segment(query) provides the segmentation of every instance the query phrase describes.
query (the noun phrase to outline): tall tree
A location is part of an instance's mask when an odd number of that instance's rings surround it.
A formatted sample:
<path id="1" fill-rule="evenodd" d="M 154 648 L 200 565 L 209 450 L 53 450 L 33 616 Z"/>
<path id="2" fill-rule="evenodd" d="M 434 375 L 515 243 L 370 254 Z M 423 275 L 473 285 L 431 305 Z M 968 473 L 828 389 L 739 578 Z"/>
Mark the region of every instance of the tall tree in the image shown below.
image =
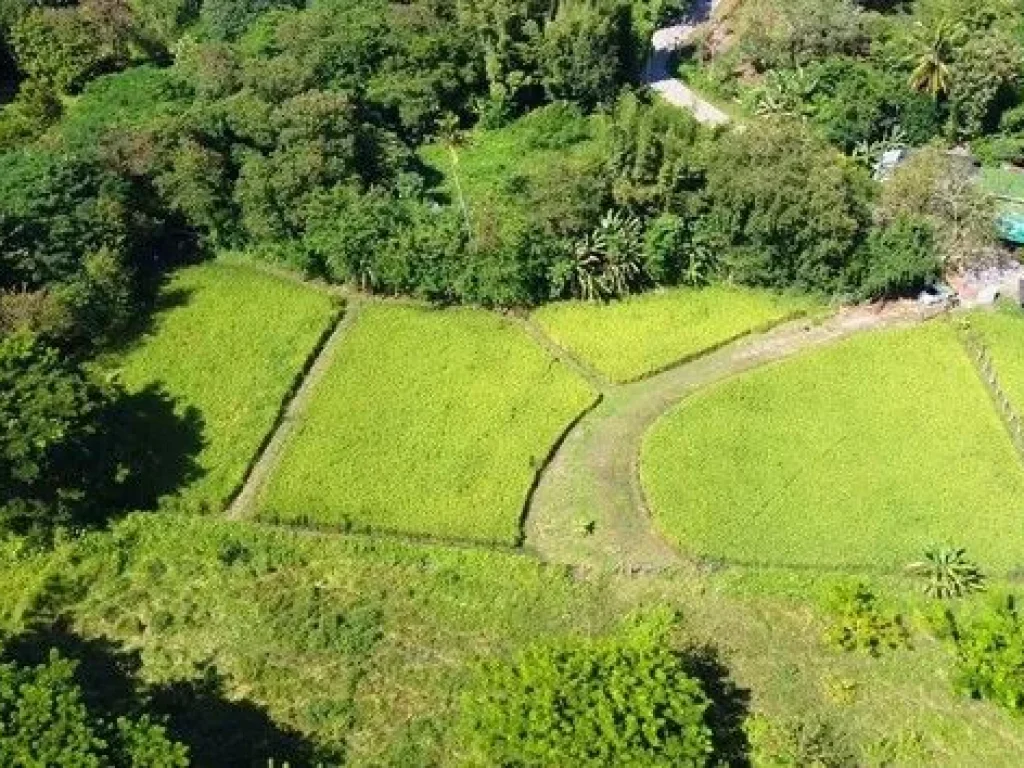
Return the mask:
<path id="1" fill-rule="evenodd" d="M 963 28 L 948 18 L 943 17 L 928 25 L 919 22 L 911 41 L 913 48 L 910 60 L 914 67 L 909 80 L 910 87 L 917 91 L 927 93 L 937 100 L 948 94 L 951 88 L 951 65 L 954 58 L 956 47 L 963 38 Z"/>

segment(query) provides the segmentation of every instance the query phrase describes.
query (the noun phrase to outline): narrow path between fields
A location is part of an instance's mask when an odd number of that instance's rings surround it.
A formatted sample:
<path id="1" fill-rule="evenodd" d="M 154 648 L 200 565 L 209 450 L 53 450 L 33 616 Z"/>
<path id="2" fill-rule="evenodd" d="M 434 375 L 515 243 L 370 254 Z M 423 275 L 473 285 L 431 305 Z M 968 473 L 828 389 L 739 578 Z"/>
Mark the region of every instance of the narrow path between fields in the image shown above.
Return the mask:
<path id="1" fill-rule="evenodd" d="M 645 380 L 604 389 L 604 401 L 585 417 L 567 437 L 541 476 L 526 519 L 526 548 L 547 561 L 601 571 L 640 572 L 660 571 L 687 565 L 679 553 L 658 534 L 645 503 L 639 479 L 639 462 L 642 440 L 655 421 L 670 408 L 691 393 L 732 376 L 863 331 L 918 323 L 924 318 L 917 310 L 902 305 L 887 309 L 863 308 L 847 310 L 817 325 L 805 320 L 786 323 L 768 332 L 752 336 Z"/>
<path id="2" fill-rule="evenodd" d="M 362 306 L 359 299 L 350 294 L 345 307 L 344 315 L 340 318 L 284 410 L 272 436 L 261 453 L 247 476 L 241 489 L 227 510 L 227 519 L 240 520 L 254 515 L 262 492 L 268 479 L 279 463 L 284 449 L 298 422 L 305 412 L 317 386 L 327 372 L 344 337 L 356 319 Z"/>
<path id="3" fill-rule="evenodd" d="M 675 51 L 689 43 L 694 37 L 699 27 L 710 19 L 716 0 L 694 0 L 689 16 L 679 24 L 655 31 L 652 43 L 652 50 L 645 74 L 645 83 L 669 103 L 692 112 L 697 121 L 709 125 L 723 125 L 731 121 L 729 117 L 720 109 L 704 99 L 683 82 L 670 74 L 670 67 Z"/>

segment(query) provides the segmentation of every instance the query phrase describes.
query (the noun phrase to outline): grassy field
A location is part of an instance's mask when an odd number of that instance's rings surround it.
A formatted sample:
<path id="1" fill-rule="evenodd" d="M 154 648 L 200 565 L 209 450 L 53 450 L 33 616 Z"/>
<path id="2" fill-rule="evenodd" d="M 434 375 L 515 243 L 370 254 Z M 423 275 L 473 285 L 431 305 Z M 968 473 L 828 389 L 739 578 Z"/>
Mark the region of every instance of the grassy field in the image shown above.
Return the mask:
<path id="1" fill-rule="evenodd" d="M 504 128 L 489 131 L 479 130 L 468 134 L 456 151 L 457 166 L 448 148 L 439 144 L 427 145 L 421 151 L 421 157 L 428 166 L 436 171 L 441 181 L 438 188 L 454 201 L 457 195 L 456 172 L 470 212 L 483 208 L 484 215 L 493 216 L 499 210 L 501 218 L 531 215 L 531 211 L 523 208 L 524 194 L 564 194 L 558 183 L 564 183 L 565 174 L 561 171 L 578 163 L 586 164 L 597 152 L 597 140 L 603 129 L 599 120 L 568 116 L 563 107 L 557 105 L 536 111 Z"/>
<path id="2" fill-rule="evenodd" d="M 988 572 L 1006 572 L 1024 564 L 1024 531 L 1019 500 L 1024 492 L 1024 472 L 984 389 L 949 325 L 935 324 L 923 328 L 869 335 L 754 373 L 699 394 L 662 419 L 645 441 L 642 459 L 643 481 L 660 528 L 685 550 L 703 556 L 743 562 L 801 566 L 898 568 L 916 559 L 929 544 L 947 542 L 964 547 Z"/>
<path id="3" fill-rule="evenodd" d="M 409 306 L 372 304 L 363 309 L 291 441 L 259 507 L 262 519 L 337 525 L 512 544 L 519 539 L 522 509 L 536 473 L 560 434 L 596 397 L 583 382 L 539 348 L 514 322 L 480 310 L 439 311 Z"/>
<path id="4" fill-rule="evenodd" d="M 811 300 L 719 286 L 700 289 L 674 289 L 645 294 L 607 304 L 568 302 L 547 305 L 534 313 L 534 318 L 553 339 L 616 382 L 635 380 L 715 348 L 742 335 L 810 311 L 814 306 Z"/>
<path id="5" fill-rule="evenodd" d="M 679 578 L 626 577 L 589 581 L 514 554 L 377 541 L 360 537 L 323 536 L 201 518 L 166 515 L 131 517 L 108 532 L 67 541 L 50 553 L 0 544 L 0 631 L 18 632 L 50 610 L 67 617 L 71 655 L 95 662 L 90 679 L 102 681 L 111 659 L 141 667 L 141 676 L 155 688 L 153 710 L 171 712 L 173 732 L 191 746 L 196 765 L 267 765 L 267 757 L 313 766 L 315 752 L 329 765 L 379 766 L 461 765 L 461 743 L 453 721 L 468 675 L 478 660 L 509 655 L 534 642 L 571 635 L 605 634 L 638 605 L 667 604 L 681 613 L 679 645 L 716 646 L 719 664 L 706 665 L 704 674 L 738 719 L 752 712 L 774 721 L 826 722 L 857 756 L 849 765 L 1016 766 L 1024 741 L 1024 725 L 992 706 L 959 699 L 952 693 L 947 674 L 951 656 L 942 645 L 919 633 L 913 648 L 877 659 L 834 651 L 822 645 L 823 620 L 816 598 L 837 577 L 734 569 Z M 878 586 L 907 605 L 908 616 L 924 601 L 896 583 Z"/>
<path id="6" fill-rule="evenodd" d="M 323 293 L 244 267 L 210 263 L 177 271 L 161 294 L 162 305 L 150 330 L 133 348 L 107 361 L 135 397 L 139 409 L 150 413 L 150 435 L 144 446 L 155 454 L 153 482 L 169 493 L 180 479 L 185 481 L 179 495 L 189 504 L 219 510 L 237 488 L 257 450 L 273 426 L 283 402 L 317 344 L 339 311 L 335 301 Z"/>
<path id="7" fill-rule="evenodd" d="M 997 168 L 982 168 L 979 183 L 984 191 L 997 196 L 1018 200 L 1024 200 L 1024 174 Z"/>

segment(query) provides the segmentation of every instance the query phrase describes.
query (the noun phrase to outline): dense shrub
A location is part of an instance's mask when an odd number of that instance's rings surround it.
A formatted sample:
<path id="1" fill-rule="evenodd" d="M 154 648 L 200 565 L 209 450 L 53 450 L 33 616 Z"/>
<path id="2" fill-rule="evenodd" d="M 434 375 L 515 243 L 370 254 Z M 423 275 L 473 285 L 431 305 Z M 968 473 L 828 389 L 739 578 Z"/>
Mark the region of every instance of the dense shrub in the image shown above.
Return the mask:
<path id="1" fill-rule="evenodd" d="M 189 764 L 187 747 L 168 738 L 165 727 L 146 715 L 107 719 L 90 712 L 83 699 L 83 692 L 74 679 L 77 664 L 52 651 L 48 661 L 37 666 L 23 666 L 13 663 L 0 663 L 0 764 L 12 766 L 24 765 L 57 766 L 64 768 L 90 768 L 101 766 L 113 768 L 133 768 L 144 765 L 153 768 L 186 768 Z"/>
<path id="2" fill-rule="evenodd" d="M 876 299 L 906 295 L 924 288 L 941 276 L 942 264 L 936 247 L 934 230 L 930 222 L 919 217 L 902 216 L 872 230 L 851 271 L 852 282 L 860 296 L 869 299 Z"/>
<path id="3" fill-rule="evenodd" d="M 239 36 L 261 15 L 275 8 L 296 7 L 298 3 L 280 0 L 204 0 L 201 7 L 201 17 L 210 32 L 218 39 L 230 40 Z"/>
<path id="4" fill-rule="evenodd" d="M 550 98 L 575 102 L 588 109 L 602 103 L 611 104 L 631 73 L 636 57 L 633 47 L 633 33 L 630 3 L 614 0 L 585 3 L 577 1 L 560 4 L 554 19 L 546 26 L 541 51 L 541 79 Z"/>
<path id="5" fill-rule="evenodd" d="M 720 267 L 726 276 L 743 284 L 835 292 L 841 286 L 843 273 L 866 233 L 870 220 L 870 193 L 865 176 L 836 157 L 835 153 L 790 123 L 776 122 L 755 131 L 748 131 L 712 145 L 707 171 L 707 184 L 703 194 L 707 209 L 696 228 L 715 253 L 720 253 Z"/>
<path id="6" fill-rule="evenodd" d="M 1016 600 L 1005 596 L 977 616 L 956 622 L 953 636 L 956 647 L 957 659 L 954 685 L 960 691 L 975 698 L 987 699 L 1014 713 L 1024 713 L 1024 624 Z"/>
<path id="7" fill-rule="evenodd" d="M 581 766 L 707 766 L 712 753 L 711 733 L 704 719 L 709 703 L 698 681 L 689 676 L 683 662 L 670 648 L 664 624 L 638 625 L 626 637 L 597 641 L 573 641 L 531 649 L 513 662 L 494 662 L 484 667 L 474 691 L 465 698 L 464 717 L 472 739 L 488 764 L 524 766 L 572 765 Z"/>
<path id="8" fill-rule="evenodd" d="M 105 429 L 117 392 L 83 368 L 62 359 L 57 351 L 26 335 L 18 334 L 0 340 L 0 523 L 0 528 L 22 533 L 45 530 L 59 524 L 80 522 L 102 509 L 121 479 L 115 446 L 110 444 Z"/>

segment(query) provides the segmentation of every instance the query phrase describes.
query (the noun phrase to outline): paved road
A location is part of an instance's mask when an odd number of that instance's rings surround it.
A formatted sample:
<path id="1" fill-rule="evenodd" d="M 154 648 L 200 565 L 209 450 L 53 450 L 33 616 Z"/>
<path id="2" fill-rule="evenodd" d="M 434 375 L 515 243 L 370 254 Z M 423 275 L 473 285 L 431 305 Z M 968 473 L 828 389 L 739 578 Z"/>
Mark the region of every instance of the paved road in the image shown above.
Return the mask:
<path id="1" fill-rule="evenodd" d="M 698 27 L 710 17 L 715 0 L 696 0 L 690 15 L 682 24 L 658 30 L 653 36 L 653 48 L 645 76 L 646 84 L 670 103 L 692 112 L 699 122 L 711 125 L 721 125 L 729 122 L 729 117 L 722 111 L 699 96 L 683 82 L 670 76 L 670 65 L 673 53 L 692 39 Z"/>

